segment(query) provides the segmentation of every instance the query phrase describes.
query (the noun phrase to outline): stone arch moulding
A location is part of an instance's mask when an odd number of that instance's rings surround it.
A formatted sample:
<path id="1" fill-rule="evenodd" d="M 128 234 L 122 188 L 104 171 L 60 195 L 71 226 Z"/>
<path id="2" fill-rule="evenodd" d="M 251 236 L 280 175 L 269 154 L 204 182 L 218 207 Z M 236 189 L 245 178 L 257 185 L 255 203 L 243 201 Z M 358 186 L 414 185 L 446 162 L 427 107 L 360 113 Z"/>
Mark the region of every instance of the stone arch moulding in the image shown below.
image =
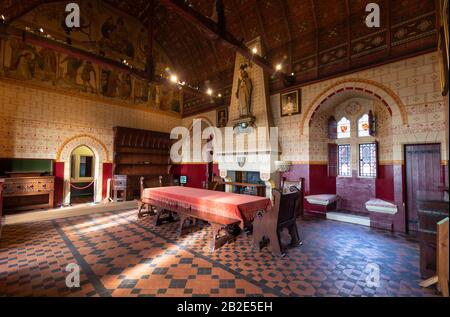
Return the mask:
<path id="1" fill-rule="evenodd" d="M 103 170 L 103 163 L 109 162 L 109 153 L 105 144 L 95 137 L 87 134 L 81 134 L 67 139 L 61 146 L 57 153 L 56 162 L 64 162 L 64 178 L 63 201 L 64 205 L 70 205 L 70 195 L 71 189 L 70 189 L 71 157 L 73 150 L 80 146 L 86 146 L 90 148 L 94 154 L 95 167 L 94 170 L 94 202 L 102 202 Z"/>
<path id="2" fill-rule="evenodd" d="M 300 122 L 300 131 L 303 136 L 308 128 L 310 122 L 321 105 L 334 96 L 345 91 L 353 91 L 372 96 L 381 101 L 387 108 L 391 115 L 399 115 L 401 118 L 404 125 L 408 126 L 408 117 L 406 107 L 400 98 L 389 88 L 377 82 L 368 79 L 352 78 L 338 81 L 328 87 L 319 94 L 309 105 L 304 116 Z"/>

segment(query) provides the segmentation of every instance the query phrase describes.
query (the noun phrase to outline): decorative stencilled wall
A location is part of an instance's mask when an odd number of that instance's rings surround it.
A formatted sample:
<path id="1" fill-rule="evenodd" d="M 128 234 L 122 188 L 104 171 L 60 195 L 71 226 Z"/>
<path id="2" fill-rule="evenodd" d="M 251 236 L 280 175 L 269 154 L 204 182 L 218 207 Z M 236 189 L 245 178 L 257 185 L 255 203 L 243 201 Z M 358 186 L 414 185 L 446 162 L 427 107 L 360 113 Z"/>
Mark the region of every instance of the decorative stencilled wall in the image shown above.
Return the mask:
<path id="1" fill-rule="evenodd" d="M 58 151 L 65 141 L 77 135 L 92 135 L 103 143 L 111 154 L 113 150 L 113 126 L 123 126 L 165 132 L 169 132 L 173 127 L 181 124 L 181 119 L 178 115 L 165 113 L 156 110 L 152 112 L 136 110 L 131 108 L 105 103 L 91 98 L 82 98 L 69 94 L 63 94 L 39 88 L 31 88 L 20 82 L 9 80 L 0 80 L 0 157 L 35 158 L 55 159 Z"/>
<path id="2" fill-rule="evenodd" d="M 448 161 L 446 129 L 448 129 L 448 122 L 446 118 L 445 105 L 449 97 L 443 97 L 440 92 L 440 82 L 438 64 L 436 53 L 430 53 L 341 77 L 302 87 L 302 114 L 290 117 L 280 117 L 280 98 L 279 94 L 271 96 L 271 104 L 275 125 L 279 128 L 280 140 L 283 152 L 282 158 L 300 164 L 314 161 L 314 155 L 310 155 L 309 142 L 309 135 L 316 132 L 309 127 L 309 121 L 317 106 L 330 94 L 338 92 L 343 88 L 356 89 L 366 89 L 379 96 L 386 101 L 392 111 L 393 161 L 398 162 L 403 161 L 403 144 L 414 143 L 442 143 L 442 161 Z"/>

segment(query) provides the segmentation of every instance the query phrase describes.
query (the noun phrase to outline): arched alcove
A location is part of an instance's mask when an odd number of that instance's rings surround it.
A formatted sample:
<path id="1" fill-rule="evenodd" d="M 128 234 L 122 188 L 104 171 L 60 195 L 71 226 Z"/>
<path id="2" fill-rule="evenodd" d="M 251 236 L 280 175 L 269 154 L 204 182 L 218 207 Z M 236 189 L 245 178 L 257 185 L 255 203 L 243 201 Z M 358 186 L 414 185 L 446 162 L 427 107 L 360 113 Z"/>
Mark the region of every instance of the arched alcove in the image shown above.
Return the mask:
<path id="1" fill-rule="evenodd" d="M 58 152 L 56 160 L 64 163 L 64 178 L 63 201 L 64 205 L 70 205 L 70 196 L 71 188 L 70 190 L 71 167 L 71 153 L 77 148 L 81 146 L 86 146 L 90 148 L 94 154 L 95 158 L 94 175 L 94 202 L 102 202 L 103 170 L 103 163 L 109 162 L 109 154 L 106 145 L 98 139 L 89 135 L 78 135 L 66 140 L 60 148 Z"/>
<path id="2" fill-rule="evenodd" d="M 305 114 L 300 122 L 300 127 L 301 134 L 309 134 L 309 126 L 312 119 L 320 108 L 330 102 L 335 103 L 349 98 L 349 95 L 353 96 L 357 96 L 365 98 L 369 98 L 380 101 L 386 108 L 389 112 L 393 119 L 393 123 L 396 124 L 408 125 L 408 117 L 406 107 L 399 97 L 389 88 L 377 82 L 365 79 L 355 78 L 351 78 L 336 82 L 325 89 L 310 103 L 306 110 Z"/>

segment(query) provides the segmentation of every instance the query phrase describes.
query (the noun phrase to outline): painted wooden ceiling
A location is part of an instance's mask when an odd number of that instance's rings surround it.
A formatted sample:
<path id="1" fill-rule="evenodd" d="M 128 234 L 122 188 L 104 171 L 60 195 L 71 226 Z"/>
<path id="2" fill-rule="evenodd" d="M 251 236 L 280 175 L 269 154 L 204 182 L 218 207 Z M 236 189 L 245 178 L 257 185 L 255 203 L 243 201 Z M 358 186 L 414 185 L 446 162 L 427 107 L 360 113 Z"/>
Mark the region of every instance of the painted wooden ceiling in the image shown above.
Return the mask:
<path id="1" fill-rule="evenodd" d="M 285 73 L 295 73 L 298 84 L 311 81 L 413 54 L 436 47 L 436 9 L 434 0 L 223 0 L 225 8 L 226 28 L 234 37 L 245 42 L 260 36 L 267 52 L 267 58 L 270 63 L 283 63 Z M 207 39 L 198 28 L 155 0 L 155 38 L 168 55 L 176 68 L 180 78 L 193 85 L 212 87 L 226 96 L 230 94 L 235 52 L 229 48 Z M 140 20 L 144 25 L 148 25 L 150 6 L 150 0 L 102 0 L 106 3 Z M 2 0 L 0 4 L 0 13 L 5 12 L 9 19 L 18 17 L 40 4 L 51 2 L 51 0 Z M 368 28 L 365 24 L 366 13 L 365 8 L 368 2 L 376 2 L 381 7 L 381 28 Z M 213 14 L 214 0 L 186 0 L 185 2 L 204 16 L 209 17 Z M 187 101 L 187 113 L 197 111 L 202 107 L 202 101 L 195 98 Z M 272 90 L 283 89 L 283 84 L 274 78 L 271 83 Z"/>

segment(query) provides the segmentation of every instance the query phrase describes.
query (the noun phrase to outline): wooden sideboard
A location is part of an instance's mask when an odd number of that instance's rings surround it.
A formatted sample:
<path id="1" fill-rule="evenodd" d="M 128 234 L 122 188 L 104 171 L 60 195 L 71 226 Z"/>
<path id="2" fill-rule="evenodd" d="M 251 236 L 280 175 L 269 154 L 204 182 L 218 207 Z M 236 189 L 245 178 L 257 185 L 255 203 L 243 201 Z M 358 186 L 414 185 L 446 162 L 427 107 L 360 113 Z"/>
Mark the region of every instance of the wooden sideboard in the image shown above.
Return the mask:
<path id="1" fill-rule="evenodd" d="M 145 177 L 147 187 L 158 187 L 160 183 L 160 176 L 163 182 L 168 184 L 172 183 L 170 152 L 172 141 L 170 138 L 170 134 L 146 130 L 120 127 L 114 127 L 114 150 L 113 175 L 121 175 L 126 176 L 126 192 L 127 200 L 131 200 L 140 196 L 140 178 Z"/>
<path id="2" fill-rule="evenodd" d="M 28 177 L 10 177 L 4 179 L 3 190 L 3 206 L 5 211 L 12 211 L 29 210 L 43 208 L 53 208 L 54 202 L 54 182 L 55 178 L 52 176 L 32 176 Z"/>

